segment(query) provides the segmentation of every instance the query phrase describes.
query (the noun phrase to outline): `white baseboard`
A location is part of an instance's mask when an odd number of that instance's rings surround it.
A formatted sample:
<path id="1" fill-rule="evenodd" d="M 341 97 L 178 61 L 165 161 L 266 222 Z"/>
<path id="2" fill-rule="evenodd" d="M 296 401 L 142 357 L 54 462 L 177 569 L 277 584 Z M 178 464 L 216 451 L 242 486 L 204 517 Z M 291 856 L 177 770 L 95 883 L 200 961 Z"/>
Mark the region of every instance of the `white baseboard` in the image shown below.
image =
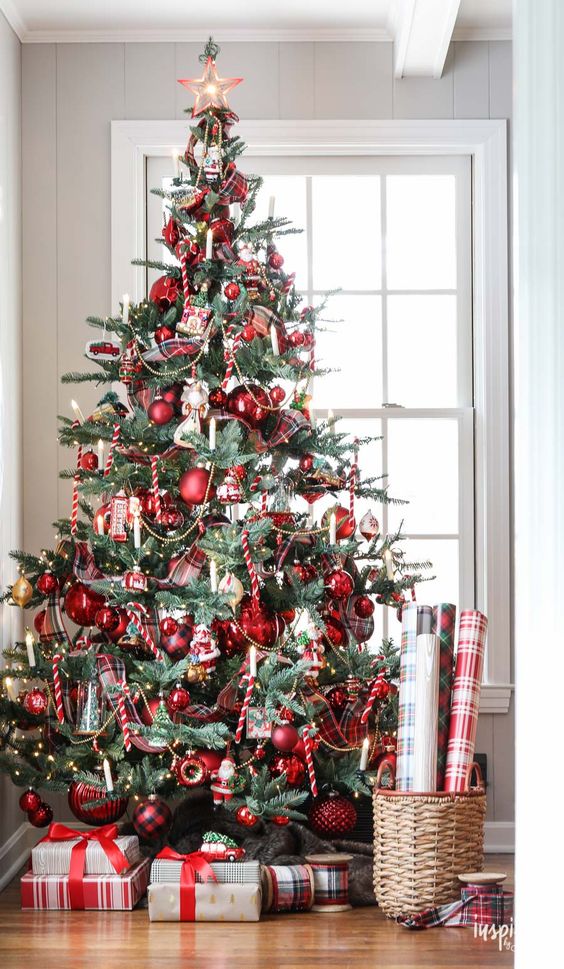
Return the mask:
<path id="1" fill-rule="evenodd" d="M 485 827 L 485 853 L 514 853 L 515 849 L 515 826 L 514 822 L 486 822 Z"/>
<path id="2" fill-rule="evenodd" d="M 40 832 L 24 820 L 0 848 L 0 892 L 4 889 L 26 863 L 31 849 L 38 839 Z"/>

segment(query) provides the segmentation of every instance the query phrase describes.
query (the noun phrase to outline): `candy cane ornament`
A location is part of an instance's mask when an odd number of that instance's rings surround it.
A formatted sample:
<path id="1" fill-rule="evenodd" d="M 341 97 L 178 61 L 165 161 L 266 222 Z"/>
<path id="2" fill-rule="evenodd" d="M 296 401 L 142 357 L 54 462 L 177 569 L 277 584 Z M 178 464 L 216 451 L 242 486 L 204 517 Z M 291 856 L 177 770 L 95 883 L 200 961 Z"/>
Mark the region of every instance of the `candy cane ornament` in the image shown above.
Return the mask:
<path id="1" fill-rule="evenodd" d="M 231 349 L 225 348 L 224 357 L 227 365 L 225 375 L 222 384 L 222 389 L 225 391 L 229 383 L 233 371 L 235 360 L 235 356 L 239 348 L 241 340 L 241 334 L 239 333 L 234 337 Z"/>
<path id="2" fill-rule="evenodd" d="M 62 658 L 61 654 L 56 653 L 53 657 L 52 664 L 56 712 L 57 718 L 60 723 L 64 723 L 64 717 L 63 694 L 60 675 L 59 664 Z"/>
<path id="3" fill-rule="evenodd" d="M 128 687 L 124 680 L 122 684 L 123 693 L 119 694 L 117 699 L 118 713 L 123 734 L 125 751 L 129 751 L 131 748 L 131 734 L 128 725 L 128 721 L 125 704 L 125 694 L 128 693 Z"/>
<path id="4" fill-rule="evenodd" d="M 243 551 L 245 561 L 250 579 L 251 587 L 251 593 L 254 600 L 259 600 L 260 589 L 258 577 L 250 555 L 249 542 L 249 533 L 246 529 L 242 531 L 241 540 Z"/>
<path id="5" fill-rule="evenodd" d="M 250 704 L 255 682 L 255 677 L 250 673 L 246 676 L 248 683 L 244 700 L 241 709 L 238 724 L 235 735 L 235 743 L 239 744 L 242 738 L 244 728 L 246 721 L 247 711 Z"/>
<path id="6" fill-rule="evenodd" d="M 145 614 L 147 609 L 140 603 L 136 602 L 130 602 L 126 608 L 126 614 L 137 630 L 152 654 L 157 659 L 162 659 L 162 655 L 156 646 L 154 641 L 134 610 L 134 608 Z"/>
<path id="7" fill-rule="evenodd" d="M 80 477 L 78 470 L 81 466 L 83 451 L 83 447 L 81 443 L 77 450 L 77 472 L 74 476 L 73 481 L 72 502 L 71 511 L 71 520 L 70 527 L 72 537 L 76 536 L 78 523 L 79 499 L 79 488 Z"/>
<path id="8" fill-rule="evenodd" d="M 364 724 L 367 722 L 374 703 L 380 690 L 380 685 L 382 681 L 382 677 L 378 677 L 373 683 L 371 689 L 366 705 L 362 713 L 360 723 Z"/>
<path id="9" fill-rule="evenodd" d="M 358 452 L 357 448 L 359 440 L 355 439 L 355 447 L 353 464 L 351 466 L 349 480 L 349 516 L 351 523 L 354 523 L 355 515 L 355 496 L 358 468 Z"/>
<path id="10" fill-rule="evenodd" d="M 311 727 L 305 727 L 303 733 L 303 738 L 306 757 L 306 765 L 308 770 L 311 792 L 313 797 L 317 797 L 318 792 L 313 759 L 313 750 L 310 732 Z"/>
<path id="11" fill-rule="evenodd" d="M 116 423 L 114 426 L 112 439 L 109 450 L 104 471 L 104 477 L 109 476 L 113 465 L 115 448 L 119 440 L 121 430 L 120 425 Z"/>
<path id="12" fill-rule="evenodd" d="M 155 506 L 155 518 L 158 523 L 160 523 L 162 519 L 162 511 L 161 500 L 159 491 L 158 472 L 158 456 L 154 454 L 151 458 L 151 469 L 152 487 Z"/>
<path id="13" fill-rule="evenodd" d="M 189 281 L 187 267 L 187 254 L 185 248 L 180 257 L 180 262 L 182 279 L 183 289 L 185 304 L 188 302 L 190 294 L 189 289 Z"/>

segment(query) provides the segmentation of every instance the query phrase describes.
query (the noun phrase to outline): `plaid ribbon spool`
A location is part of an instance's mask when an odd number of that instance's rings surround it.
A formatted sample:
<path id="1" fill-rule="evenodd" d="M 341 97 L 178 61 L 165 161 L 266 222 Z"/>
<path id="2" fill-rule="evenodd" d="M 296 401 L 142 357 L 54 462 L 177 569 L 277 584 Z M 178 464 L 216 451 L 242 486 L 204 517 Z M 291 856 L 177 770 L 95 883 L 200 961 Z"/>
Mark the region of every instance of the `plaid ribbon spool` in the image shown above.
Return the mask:
<path id="1" fill-rule="evenodd" d="M 125 665 L 121 659 L 110 654 L 99 654 L 97 658 L 97 668 L 99 681 L 103 691 L 112 709 L 122 722 L 118 702 L 121 696 L 125 707 L 127 723 L 135 728 L 144 726 L 138 712 L 129 695 L 123 695 L 123 686 L 126 682 Z M 144 752 L 159 753 L 164 751 L 167 747 L 159 747 L 131 731 L 130 736 L 131 743 L 138 749 Z M 119 692 L 114 688 L 119 687 Z"/>
<path id="2" fill-rule="evenodd" d="M 263 867 L 263 879 L 266 889 L 264 896 L 263 910 L 276 913 L 292 911 L 307 911 L 311 909 L 314 899 L 314 885 L 313 872 L 310 865 L 271 865 Z"/>
<path id="3" fill-rule="evenodd" d="M 460 619 L 455 672 L 453 684 L 444 787 L 445 791 L 458 792 L 466 790 L 468 767 L 472 762 L 474 753 L 487 631 L 487 618 L 478 610 L 466 610 L 461 613 Z"/>
<path id="4" fill-rule="evenodd" d="M 348 893 L 348 865 L 353 856 L 341 854 L 331 855 L 312 855 L 306 856 L 306 862 L 312 867 L 314 882 L 314 903 L 312 907 L 312 911 L 343 911 L 351 908 Z"/>
<path id="5" fill-rule="evenodd" d="M 416 915 L 397 917 L 397 922 L 407 928 L 414 929 L 425 929 L 438 926 L 452 927 L 456 926 L 483 925 L 500 926 L 513 924 L 514 893 L 504 891 L 500 885 L 468 883 L 461 891 L 461 898 L 449 904 L 429 909 Z"/>
<path id="6" fill-rule="evenodd" d="M 106 578 L 96 564 L 93 553 L 87 542 L 75 542 L 75 552 L 73 564 L 73 573 L 81 582 L 86 583 L 102 580 Z"/>
<path id="7" fill-rule="evenodd" d="M 450 709 L 453 671 L 454 637 L 456 618 L 456 606 L 448 603 L 441 603 L 433 607 L 432 633 L 438 636 L 440 641 L 439 668 L 439 699 L 438 722 L 437 759 L 437 775 L 436 788 L 439 792 L 443 788 L 448 742 L 450 715 Z"/>

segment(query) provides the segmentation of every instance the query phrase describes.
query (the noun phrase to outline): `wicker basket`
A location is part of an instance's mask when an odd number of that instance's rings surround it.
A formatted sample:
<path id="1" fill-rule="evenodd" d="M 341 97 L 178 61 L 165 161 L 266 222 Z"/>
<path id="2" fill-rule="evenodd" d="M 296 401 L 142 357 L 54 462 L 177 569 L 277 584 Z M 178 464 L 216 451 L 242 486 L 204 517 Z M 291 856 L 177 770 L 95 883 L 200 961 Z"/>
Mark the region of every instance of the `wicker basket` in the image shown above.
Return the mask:
<path id="1" fill-rule="evenodd" d="M 475 763 L 468 771 L 467 792 L 457 794 L 445 792 L 404 792 L 379 788 L 380 775 L 376 779 L 373 796 L 374 818 L 374 885 L 377 902 L 387 916 L 412 915 L 431 907 L 452 901 L 460 896 L 460 884 L 457 877 L 463 871 L 482 871 L 486 797 L 480 769 Z M 469 787 L 472 771 L 476 771 L 476 787 Z"/>

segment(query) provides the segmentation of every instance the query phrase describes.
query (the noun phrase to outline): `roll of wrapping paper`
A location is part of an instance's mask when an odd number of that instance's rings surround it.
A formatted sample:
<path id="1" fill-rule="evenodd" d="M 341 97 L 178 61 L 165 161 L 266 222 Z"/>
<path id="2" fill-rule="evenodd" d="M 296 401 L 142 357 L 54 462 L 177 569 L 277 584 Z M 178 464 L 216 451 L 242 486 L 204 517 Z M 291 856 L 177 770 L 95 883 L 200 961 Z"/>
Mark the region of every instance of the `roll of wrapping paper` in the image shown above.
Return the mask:
<path id="1" fill-rule="evenodd" d="M 416 603 L 408 603 L 402 610 L 402 632 L 400 656 L 400 675 L 398 721 L 397 748 L 396 790 L 411 790 L 413 781 L 413 767 L 415 712 L 415 688 L 416 650 L 418 619 L 418 607 Z"/>
<path id="2" fill-rule="evenodd" d="M 451 697 L 454 659 L 454 637 L 456 621 L 456 606 L 449 603 L 440 603 L 433 607 L 432 632 L 440 638 L 439 677 L 438 716 L 437 751 L 437 768 L 436 791 L 443 790 L 449 730 Z"/>
<path id="3" fill-rule="evenodd" d="M 473 762 L 487 631 L 487 618 L 477 610 L 466 610 L 461 613 L 459 628 L 454 680 L 453 684 L 445 776 L 444 790 L 450 792 L 458 792 L 466 790 L 468 767 Z"/>
<path id="4" fill-rule="evenodd" d="M 433 631 L 432 627 L 433 615 L 433 610 L 431 606 L 423 605 L 418 605 L 417 610 L 417 635 L 431 634 Z"/>
<path id="5" fill-rule="evenodd" d="M 416 658 L 415 710 L 414 732 L 413 790 L 419 792 L 424 791 L 429 792 L 435 789 L 437 765 L 438 694 L 439 690 L 439 664 L 440 642 L 438 637 L 432 634 L 417 635 Z"/>

